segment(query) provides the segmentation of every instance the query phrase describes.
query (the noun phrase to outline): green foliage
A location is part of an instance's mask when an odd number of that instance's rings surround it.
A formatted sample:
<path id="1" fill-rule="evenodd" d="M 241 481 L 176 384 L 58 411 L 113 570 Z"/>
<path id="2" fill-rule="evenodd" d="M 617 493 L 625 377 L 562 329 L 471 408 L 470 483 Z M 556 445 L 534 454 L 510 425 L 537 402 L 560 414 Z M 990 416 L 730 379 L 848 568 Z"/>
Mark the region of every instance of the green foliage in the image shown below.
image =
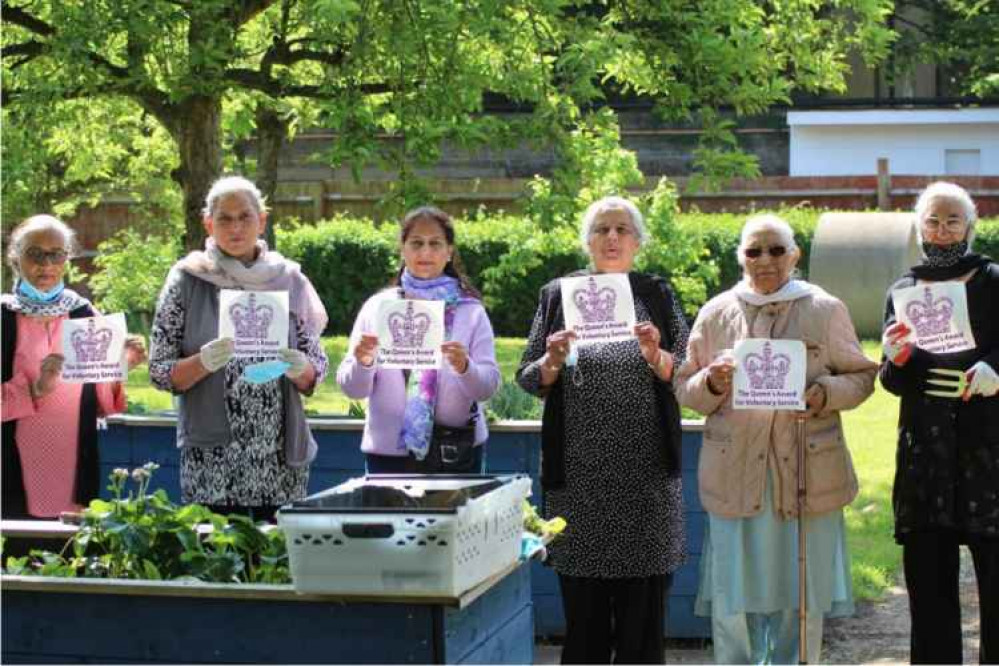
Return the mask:
<path id="1" fill-rule="evenodd" d="M 99 271 L 90 277 L 89 284 L 95 296 L 98 308 L 107 313 L 125 311 L 130 317 L 130 330 L 148 330 L 155 308 L 156 300 L 170 269 L 178 257 L 180 246 L 176 236 L 143 235 L 131 229 L 125 229 L 99 245 L 99 255 L 93 260 Z"/>
<path id="2" fill-rule="evenodd" d="M 224 150 L 256 132 L 261 111 L 276 113 L 281 135 L 318 125 L 337 136 L 324 158 L 334 168 L 346 166 L 357 176 L 369 164 L 397 175 L 387 214 L 427 201 L 418 168 L 437 162 L 445 145 L 466 149 L 532 143 L 554 151 L 559 166 L 553 180 L 536 183 L 536 218 L 550 228 L 573 217 L 571 212 L 606 191 L 620 191 L 633 182 L 634 165 L 625 154 L 591 147 L 618 143 L 613 112 L 598 109 L 610 98 L 651 98 L 672 121 L 703 122 L 707 130 L 696 161 L 709 179 L 753 173 L 756 163 L 738 153 L 731 128 L 714 111 L 725 106 L 741 116 L 789 101 L 794 91 L 842 90 L 848 52 L 855 48 L 872 61 L 883 55 L 891 33 L 884 25 L 892 0 L 789 0 L 762 4 L 753 0 L 712 0 L 688 3 L 457 0 L 344 2 L 337 0 L 241 0 L 74 2 L 35 0 L 4 3 L 3 60 L 5 111 L 16 108 L 15 137 L 5 136 L 4 159 L 14 194 L 12 205 L 36 211 L 64 200 L 69 189 L 92 196 L 130 174 L 121 164 L 150 152 L 142 141 L 170 139 L 167 159 L 136 163 L 155 170 L 159 180 L 173 172 L 183 188 L 187 242 L 193 248 L 201 236 L 198 201 L 225 165 L 254 166 L 244 155 L 226 155 Z M 487 98 L 508 100 L 524 113 L 497 115 L 482 112 Z M 45 146 L 47 136 L 69 137 L 74 156 L 63 145 Z M 85 114 L 83 120 L 62 117 L 68 107 Z M 89 116 L 112 109 L 112 123 Z M 46 205 L 27 200 L 45 191 Z"/>
<path id="3" fill-rule="evenodd" d="M 487 408 L 487 417 L 489 421 L 502 420 L 540 420 L 542 413 L 542 402 L 534 396 L 527 393 L 512 381 L 504 380 L 495 394 L 490 398 Z"/>
<path id="4" fill-rule="evenodd" d="M 179 506 L 172 503 L 162 489 L 148 494 L 150 478 L 159 465 L 149 463 L 130 472 L 118 468 L 110 474 L 111 501 L 93 500 L 83 513 L 80 528 L 60 554 L 34 550 L 27 557 L 6 559 L 5 574 L 98 578 L 113 578 L 162 580 L 186 578 L 208 582 L 289 583 L 288 559 L 283 532 L 275 529 L 264 531 L 247 518 L 240 516 L 220 516 L 197 504 Z M 124 491 L 130 478 L 135 490 Z"/>
<path id="5" fill-rule="evenodd" d="M 906 75 L 922 63 L 934 63 L 940 66 L 945 94 L 973 95 L 983 99 L 999 96 L 999 42 L 995 37 L 999 32 L 999 3 L 987 0 L 938 0 L 932 3 L 912 2 L 898 2 L 897 10 L 899 30 L 899 38 L 893 51 L 894 76 Z"/>
<path id="6" fill-rule="evenodd" d="M 700 305 L 704 303 L 718 282 L 719 270 L 703 237 L 699 232 L 688 227 L 681 228 L 678 223 L 679 213 L 679 199 L 675 187 L 664 177 L 651 193 L 642 198 L 641 202 L 651 239 L 638 258 L 637 269 L 669 277 L 686 314 L 693 317 Z"/>
<path id="7" fill-rule="evenodd" d="M 976 225 L 976 234 L 974 242 L 974 250 L 979 253 L 990 256 L 994 261 L 999 261 L 999 218 L 994 218 L 989 220 L 980 220 Z"/>
<path id="8" fill-rule="evenodd" d="M 369 220 L 339 217 L 316 225 L 277 230 L 278 247 L 283 254 L 301 263 L 305 274 L 309 277 L 326 307 L 330 320 L 329 331 L 349 333 L 357 313 L 366 299 L 389 282 L 400 262 L 395 230 L 387 226 L 377 227 Z"/>

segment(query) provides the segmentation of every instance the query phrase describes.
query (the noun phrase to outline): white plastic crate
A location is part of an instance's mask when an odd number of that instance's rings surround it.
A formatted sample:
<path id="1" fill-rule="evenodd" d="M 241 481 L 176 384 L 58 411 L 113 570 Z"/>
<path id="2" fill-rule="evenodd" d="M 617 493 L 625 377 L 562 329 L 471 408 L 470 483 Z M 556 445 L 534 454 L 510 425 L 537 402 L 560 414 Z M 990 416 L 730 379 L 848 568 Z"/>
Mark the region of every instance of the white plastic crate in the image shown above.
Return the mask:
<path id="1" fill-rule="evenodd" d="M 530 495 L 531 482 L 527 476 L 416 476 L 374 475 L 353 480 L 280 510 L 277 522 L 286 535 L 294 588 L 303 593 L 401 594 L 456 597 L 515 561 L 519 557 L 523 525 L 522 500 Z M 355 506 L 322 508 L 322 504 L 341 504 L 363 492 L 377 493 L 386 487 L 404 491 L 419 507 L 387 506 Z M 459 494 L 477 495 L 459 506 L 445 506 Z"/>

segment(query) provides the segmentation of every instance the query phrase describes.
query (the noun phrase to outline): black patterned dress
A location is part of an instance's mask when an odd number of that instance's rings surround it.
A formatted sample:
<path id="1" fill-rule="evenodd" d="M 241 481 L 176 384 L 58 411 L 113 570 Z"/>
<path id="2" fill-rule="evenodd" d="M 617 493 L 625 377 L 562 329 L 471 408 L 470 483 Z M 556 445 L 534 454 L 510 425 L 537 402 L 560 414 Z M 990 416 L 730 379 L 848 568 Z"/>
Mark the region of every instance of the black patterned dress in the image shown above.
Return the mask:
<path id="1" fill-rule="evenodd" d="M 307 493 L 309 467 L 293 468 L 286 464 L 284 455 L 283 400 L 279 381 L 257 385 L 240 380 L 245 366 L 265 360 L 261 358 L 232 358 L 220 372 L 225 372 L 225 408 L 233 439 L 226 445 L 213 448 L 186 448 L 181 450 L 180 470 L 182 501 L 218 506 L 276 506 L 301 498 Z M 150 378 L 155 387 L 171 391 L 170 372 L 179 359 L 185 318 L 185 305 L 178 286 L 168 286 L 161 295 L 151 333 Z M 318 336 L 311 334 L 300 321 L 296 348 L 308 356 L 316 371 L 318 385 L 327 374 L 328 362 Z"/>
<path id="2" fill-rule="evenodd" d="M 642 356 L 637 340 L 628 341 L 580 347 L 575 368 L 564 367 L 565 417 L 565 486 L 544 493 L 544 512 L 547 517 L 562 516 L 567 520 L 566 532 L 549 546 L 551 563 L 559 574 L 587 578 L 650 577 L 674 572 L 686 558 L 681 478 L 666 474 L 663 447 L 665 435 L 658 412 L 654 384 L 658 380 Z M 689 331 L 679 310 L 671 317 L 671 338 L 674 342 L 675 368 L 681 365 Z M 546 342 L 539 310 L 532 329 L 524 359 L 540 359 L 545 353 Z M 525 389 L 536 394 L 540 386 L 540 366 L 528 366 L 518 379 Z M 639 299 L 635 300 L 637 322 L 651 320 L 648 309 Z M 565 328 L 561 315 L 556 328 Z"/>

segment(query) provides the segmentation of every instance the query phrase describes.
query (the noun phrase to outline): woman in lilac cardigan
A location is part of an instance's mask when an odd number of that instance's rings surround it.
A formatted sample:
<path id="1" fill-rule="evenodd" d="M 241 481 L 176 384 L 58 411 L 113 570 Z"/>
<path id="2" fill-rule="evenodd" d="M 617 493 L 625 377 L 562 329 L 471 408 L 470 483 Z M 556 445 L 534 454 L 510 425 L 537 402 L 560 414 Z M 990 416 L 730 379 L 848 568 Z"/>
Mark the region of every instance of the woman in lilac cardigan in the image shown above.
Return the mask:
<path id="1" fill-rule="evenodd" d="M 362 445 L 368 473 L 457 472 L 481 472 L 483 468 L 482 446 L 489 435 L 481 402 L 489 399 L 500 385 L 500 373 L 496 362 L 492 327 L 478 293 L 459 269 L 453 222 L 445 212 L 431 207 L 422 207 L 408 213 L 401 224 L 400 247 L 403 264 L 392 286 L 367 299 L 354 324 L 348 351 L 337 372 L 337 380 L 345 394 L 354 399 L 369 399 Z M 380 368 L 377 363 L 378 340 L 376 316 L 381 301 L 401 297 L 445 301 L 445 341 L 441 347 L 443 362 L 439 370 L 411 371 Z"/>

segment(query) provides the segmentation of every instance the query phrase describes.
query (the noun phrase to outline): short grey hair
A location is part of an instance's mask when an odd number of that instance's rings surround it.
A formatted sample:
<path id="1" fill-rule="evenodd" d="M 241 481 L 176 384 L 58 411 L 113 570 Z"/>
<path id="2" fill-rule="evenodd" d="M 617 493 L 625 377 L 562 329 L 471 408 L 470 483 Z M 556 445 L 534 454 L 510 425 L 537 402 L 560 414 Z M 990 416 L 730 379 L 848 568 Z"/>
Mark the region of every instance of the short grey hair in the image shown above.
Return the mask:
<path id="1" fill-rule="evenodd" d="M 593 227 L 602 214 L 614 210 L 623 210 L 627 212 L 639 241 L 640 247 L 650 239 L 644 223 L 644 218 L 638 207 L 631 201 L 621 196 L 607 196 L 593 202 L 586 210 L 582 218 L 580 233 L 581 245 L 584 253 L 589 253 L 589 243 Z"/>
<path id="2" fill-rule="evenodd" d="M 54 216 L 46 214 L 39 214 L 27 218 L 12 231 L 9 239 L 6 257 L 8 264 L 19 275 L 19 268 L 20 258 L 27 249 L 29 239 L 37 233 L 51 231 L 59 234 L 63 241 L 63 247 L 69 255 L 73 256 L 76 250 L 76 232 L 66 224 Z"/>
<path id="3" fill-rule="evenodd" d="M 742 229 L 739 244 L 736 250 L 737 260 L 740 266 L 745 267 L 745 258 L 744 251 L 747 247 L 749 236 L 762 231 L 771 231 L 776 233 L 790 252 L 798 251 L 798 247 L 795 241 L 793 230 L 785 220 L 773 214 L 763 214 L 751 217 L 747 220 Z"/>
<path id="4" fill-rule="evenodd" d="M 268 211 L 262 194 L 255 184 L 247 178 L 240 176 L 226 176 L 215 181 L 206 196 L 205 205 L 202 212 L 206 216 L 213 216 L 216 207 L 223 199 L 235 194 L 246 194 L 259 215 Z"/>
<path id="5" fill-rule="evenodd" d="M 943 181 L 936 181 L 927 186 L 917 198 L 914 209 L 916 217 L 918 238 L 921 247 L 923 240 L 921 227 L 933 199 L 944 199 L 958 203 L 963 210 L 968 226 L 968 231 L 966 238 L 968 242 L 969 251 L 974 239 L 976 223 L 978 218 L 976 206 L 969 193 L 962 187 L 954 183 Z"/>

